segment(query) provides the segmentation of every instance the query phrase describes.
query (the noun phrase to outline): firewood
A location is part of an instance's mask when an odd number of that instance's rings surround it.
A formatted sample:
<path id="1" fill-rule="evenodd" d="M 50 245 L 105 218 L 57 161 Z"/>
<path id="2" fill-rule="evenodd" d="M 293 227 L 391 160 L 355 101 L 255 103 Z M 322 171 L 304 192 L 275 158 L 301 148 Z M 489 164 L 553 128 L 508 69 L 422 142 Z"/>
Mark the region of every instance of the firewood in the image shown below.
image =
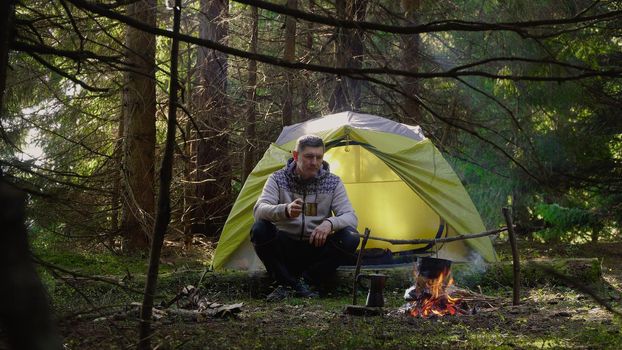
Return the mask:
<path id="1" fill-rule="evenodd" d="M 189 284 L 181 290 L 176 296 L 167 302 L 160 303 L 160 307 L 156 307 L 152 308 L 152 320 L 156 321 L 169 318 L 173 316 L 181 317 L 185 321 L 201 322 L 211 318 L 224 318 L 233 316 L 241 311 L 243 303 L 225 304 L 211 301 L 206 297 L 201 295 L 199 289 Z M 138 302 L 132 302 L 127 305 L 126 309 L 112 314 L 103 315 L 94 319 L 93 322 L 101 322 L 105 321 L 126 319 L 132 317 L 138 317 L 142 304 Z M 174 303 L 178 307 L 171 307 Z"/>

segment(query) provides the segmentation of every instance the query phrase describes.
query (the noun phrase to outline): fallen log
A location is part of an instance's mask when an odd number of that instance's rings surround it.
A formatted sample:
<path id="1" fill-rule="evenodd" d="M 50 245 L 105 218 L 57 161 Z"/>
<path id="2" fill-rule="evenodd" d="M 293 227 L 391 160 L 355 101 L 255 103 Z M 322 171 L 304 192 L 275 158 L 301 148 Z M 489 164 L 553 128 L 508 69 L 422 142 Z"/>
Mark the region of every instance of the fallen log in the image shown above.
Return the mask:
<path id="1" fill-rule="evenodd" d="M 520 275 L 521 277 L 519 282 L 521 286 L 532 287 L 548 283 L 555 284 L 565 284 L 563 280 L 558 277 L 562 275 L 586 284 L 598 282 L 602 276 L 602 268 L 601 261 L 596 258 L 556 258 L 554 259 L 542 259 L 525 261 L 521 261 L 520 268 Z M 506 286 L 512 286 L 514 282 L 513 278 L 513 266 L 512 262 L 500 262 L 492 264 L 483 276 L 480 284 L 488 285 L 493 283 L 497 283 Z M 556 271 L 558 274 L 551 274 L 550 270 Z"/>

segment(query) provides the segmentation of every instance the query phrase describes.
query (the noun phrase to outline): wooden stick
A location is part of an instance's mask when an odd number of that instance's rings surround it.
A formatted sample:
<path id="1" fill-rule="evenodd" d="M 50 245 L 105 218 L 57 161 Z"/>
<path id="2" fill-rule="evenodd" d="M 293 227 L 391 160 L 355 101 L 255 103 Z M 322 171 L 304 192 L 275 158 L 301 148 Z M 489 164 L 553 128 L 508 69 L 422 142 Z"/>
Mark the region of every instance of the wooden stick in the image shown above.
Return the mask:
<path id="1" fill-rule="evenodd" d="M 353 291 L 353 300 L 352 305 L 356 305 L 357 301 L 357 295 L 358 275 L 359 275 L 362 262 L 362 256 L 367 242 L 370 234 L 370 229 L 366 228 L 363 236 L 363 240 L 361 244 L 361 248 L 358 255 L 357 260 L 356 266 L 354 274 Z"/>
<path id="2" fill-rule="evenodd" d="M 509 240 L 511 245 L 513 261 L 513 305 L 518 305 L 520 302 L 520 264 L 517 245 L 516 240 L 514 229 L 512 222 L 511 212 L 509 208 L 505 207 L 502 210 L 504 216 L 507 224 L 509 236 Z"/>
<path id="3" fill-rule="evenodd" d="M 168 115 L 165 146 L 160 169 L 160 182 L 155 219 L 150 250 L 148 270 L 140 316 L 139 327 L 139 341 L 137 349 L 142 350 L 150 350 L 153 335 L 152 322 L 152 314 L 157 285 L 161 254 L 165 233 L 170 224 L 171 210 L 171 188 L 174 154 L 179 87 L 178 74 L 179 40 L 173 38 L 170 59 L 170 81 Z M 176 36 L 180 32 L 181 0 L 175 0 L 173 11 L 173 32 Z"/>
<path id="4" fill-rule="evenodd" d="M 402 240 L 389 239 L 385 238 L 370 236 L 367 238 L 374 240 L 389 242 L 389 243 L 397 245 L 404 244 L 427 244 L 434 243 L 432 244 L 441 243 L 469 239 L 477 238 L 491 235 L 499 233 L 507 230 L 507 227 L 503 227 L 495 230 L 491 230 L 475 234 L 464 234 L 456 236 L 449 237 L 436 239 L 424 239 Z M 366 236 L 358 234 L 362 239 Z"/>

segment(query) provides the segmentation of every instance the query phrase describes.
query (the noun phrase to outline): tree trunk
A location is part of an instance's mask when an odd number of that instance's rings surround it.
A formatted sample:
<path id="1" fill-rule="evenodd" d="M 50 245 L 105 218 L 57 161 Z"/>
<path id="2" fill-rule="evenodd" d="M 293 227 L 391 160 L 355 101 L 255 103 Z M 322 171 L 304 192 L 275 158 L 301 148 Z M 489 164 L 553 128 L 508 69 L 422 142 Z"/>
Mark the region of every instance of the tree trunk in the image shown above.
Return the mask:
<path id="1" fill-rule="evenodd" d="M 114 172 L 112 193 L 111 200 L 111 223 L 109 241 L 110 248 L 114 248 L 115 240 L 119 233 L 119 221 L 120 215 L 119 211 L 121 194 L 122 172 L 119 170 Z M 115 169 L 122 169 L 122 156 L 123 144 L 124 122 L 123 113 L 120 114 L 117 132 L 117 137 L 114 144 L 113 160 Z"/>
<path id="2" fill-rule="evenodd" d="M 406 95 L 403 102 L 405 118 L 404 122 L 415 125 L 419 125 L 423 124 L 421 108 L 417 100 L 420 88 L 418 79 L 409 77 L 405 77 L 403 83 L 403 90 Z M 420 70 L 421 48 L 421 40 L 419 34 L 403 35 L 404 43 L 404 47 L 402 54 L 403 69 L 407 71 L 416 72 Z M 418 24 L 418 15 L 421 5 L 421 0 L 402 0 L 402 8 L 404 12 L 405 26 L 413 26 Z"/>
<path id="3" fill-rule="evenodd" d="M 358 69 L 362 67 L 364 53 L 363 36 L 363 30 L 359 29 L 351 29 L 337 28 L 337 35 L 335 59 L 337 67 L 344 68 L 353 68 Z M 333 94 L 329 102 L 330 109 L 334 112 L 340 112 L 346 110 L 359 110 L 361 107 L 361 81 L 347 76 L 343 76 L 338 80 Z M 367 0 L 339 0 L 336 2 L 338 18 L 342 19 L 360 21 L 364 21 L 366 16 L 367 8 Z"/>
<path id="4" fill-rule="evenodd" d="M 196 166 L 196 184 L 195 191 L 197 202 L 192 211 L 193 233 L 202 233 L 210 237 L 217 237 L 230 207 L 230 194 L 231 168 L 229 156 L 229 140 L 227 116 L 228 116 L 226 95 L 227 85 L 227 55 L 223 53 L 202 47 L 198 51 L 198 57 L 197 68 L 199 72 L 199 85 L 195 93 L 195 115 L 199 129 L 198 132 Z M 226 42 L 227 30 L 228 0 L 201 0 L 201 11 L 199 23 L 199 34 L 200 38 L 222 43 Z"/>
<path id="5" fill-rule="evenodd" d="M 8 55 L 13 37 L 13 32 L 14 16 L 15 10 L 14 6 L 15 0 L 4 0 L 0 6 L 0 121 L 2 117 L 4 105 L 4 99 L 3 99 L 5 91 L 8 65 Z"/>
<path id="6" fill-rule="evenodd" d="M 174 155 L 176 127 L 176 111 L 178 103 L 178 92 L 179 88 L 178 75 L 178 62 L 179 40 L 173 37 L 172 41 L 169 96 L 167 128 L 165 146 L 160 172 L 160 181 L 157 212 L 155 218 L 155 222 L 151 247 L 148 271 L 143 302 L 141 307 L 140 328 L 138 349 L 143 350 L 151 349 L 152 332 L 151 327 L 151 320 L 159 270 L 159 262 L 165 234 L 170 221 L 171 212 L 170 203 L 170 192 Z M 181 0 L 175 0 L 173 32 L 179 34 L 180 24 Z"/>
<path id="7" fill-rule="evenodd" d="M 195 143 L 196 131 L 193 127 L 192 116 L 186 116 L 184 131 L 185 138 L 184 143 L 183 170 L 183 202 L 183 211 L 181 219 L 184 233 L 184 244 L 185 248 L 190 248 L 193 242 L 192 219 L 192 212 L 196 202 L 194 180 L 196 172 L 196 141 Z M 186 43 L 186 56 L 185 61 L 186 67 L 186 71 L 184 91 L 188 93 L 192 91 L 195 61 L 193 53 L 194 49 L 193 45 Z M 193 20 L 186 14 L 183 19 L 184 28 L 191 28 L 190 24 Z"/>
<path id="8" fill-rule="evenodd" d="M 352 31 L 351 44 L 352 51 L 351 60 L 351 67 L 355 69 L 359 69 L 363 68 L 363 59 L 365 54 L 364 45 L 364 31 L 361 29 L 356 29 Z M 362 81 L 350 78 L 347 78 L 348 84 L 352 92 L 352 109 L 356 111 L 361 110 Z M 365 21 L 366 19 L 368 0 L 355 0 L 352 8 L 353 12 L 352 15 L 355 21 Z"/>
<path id="9" fill-rule="evenodd" d="M 32 263 L 32 257 L 28 246 L 27 233 L 25 224 L 26 194 L 4 181 L 0 170 L 0 277 L 2 281 L 0 285 L 0 323 L 3 329 L 3 338 L 7 340 L 9 348 L 41 350 L 46 349 L 63 349 L 62 343 L 56 332 L 49 305 L 49 298 Z"/>
<path id="10" fill-rule="evenodd" d="M 184 179 L 183 186 L 183 198 L 184 202 L 181 220 L 184 232 L 184 248 L 190 248 L 193 241 L 192 209 L 193 210 L 196 204 L 195 189 L 193 182 L 196 172 L 196 161 L 195 148 L 196 142 L 192 139 L 195 134 L 192 130 L 192 123 L 189 119 L 185 125 L 185 131 L 186 139 L 184 143 L 183 172 Z"/>
<path id="11" fill-rule="evenodd" d="M 127 59 L 129 70 L 125 73 L 124 106 L 125 129 L 124 134 L 124 197 L 123 202 L 124 210 L 122 227 L 125 234 L 128 250 L 144 249 L 148 247 L 149 237 L 153 223 L 154 201 L 155 121 L 156 108 L 155 89 L 155 36 L 128 26 L 126 35 Z M 156 25 L 156 0 L 141 0 L 128 5 L 127 9 L 128 15 L 153 27 Z"/>
<path id="12" fill-rule="evenodd" d="M 293 99 L 295 87 L 294 86 L 294 71 L 287 69 L 285 70 L 286 82 L 283 93 L 282 124 L 284 126 L 291 125 L 293 120 L 292 118 L 293 108 Z M 285 29 L 284 52 L 283 57 L 285 61 L 292 62 L 295 60 L 296 26 L 296 19 L 288 15 L 285 20 Z M 291 9 L 297 9 L 297 0 L 287 0 L 287 7 Z"/>
<path id="13" fill-rule="evenodd" d="M 336 76 L 336 85 L 329 101 L 329 109 L 333 112 L 341 112 L 347 110 L 347 96 L 346 98 L 347 89 L 345 79 L 341 76 Z M 347 29 L 339 27 L 336 27 L 335 56 L 335 63 L 336 67 L 342 68 L 346 67 L 346 63 L 348 59 L 348 45 L 346 40 L 347 36 L 346 33 Z M 346 19 L 346 9 L 348 0 L 336 0 L 335 4 L 338 18 L 344 20 Z"/>
<path id="14" fill-rule="evenodd" d="M 301 99 L 300 117 L 298 121 L 301 122 L 308 120 L 312 118 L 312 112 L 310 109 L 309 105 L 316 88 L 310 80 L 311 75 L 304 73 L 306 79 L 301 79 L 301 89 L 299 94 Z M 313 34 L 314 28 L 314 23 L 308 20 L 306 26 L 305 45 L 305 50 L 302 56 L 306 59 L 314 54 L 313 49 L 314 38 Z M 316 9 L 316 3 L 313 1 L 309 3 L 308 13 L 314 13 Z"/>
<path id="15" fill-rule="evenodd" d="M 255 161 L 256 133 L 256 107 L 257 73 L 257 62 L 251 59 L 248 63 L 248 78 L 247 99 L 248 103 L 247 124 L 245 131 L 245 141 L 243 153 L 243 164 L 241 182 L 244 183 L 253 169 Z M 249 50 L 253 54 L 257 53 L 258 45 L 258 7 L 250 6 L 251 16 L 251 38 Z"/>

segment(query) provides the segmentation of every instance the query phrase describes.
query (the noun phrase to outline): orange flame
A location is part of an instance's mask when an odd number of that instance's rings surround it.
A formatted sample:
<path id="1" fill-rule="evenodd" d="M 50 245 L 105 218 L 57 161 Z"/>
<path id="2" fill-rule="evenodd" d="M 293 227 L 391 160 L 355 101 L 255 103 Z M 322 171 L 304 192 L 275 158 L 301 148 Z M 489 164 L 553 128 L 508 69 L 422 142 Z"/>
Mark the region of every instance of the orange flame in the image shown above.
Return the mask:
<path id="1" fill-rule="evenodd" d="M 434 279 L 421 278 L 417 278 L 416 293 L 416 298 L 409 303 L 410 315 L 414 317 L 420 316 L 426 318 L 432 316 L 454 315 L 464 313 L 458 306 L 462 299 L 460 298 L 454 298 L 447 294 L 448 288 L 453 285 L 454 281 L 450 274 L 449 269 L 445 269 L 438 278 Z"/>

